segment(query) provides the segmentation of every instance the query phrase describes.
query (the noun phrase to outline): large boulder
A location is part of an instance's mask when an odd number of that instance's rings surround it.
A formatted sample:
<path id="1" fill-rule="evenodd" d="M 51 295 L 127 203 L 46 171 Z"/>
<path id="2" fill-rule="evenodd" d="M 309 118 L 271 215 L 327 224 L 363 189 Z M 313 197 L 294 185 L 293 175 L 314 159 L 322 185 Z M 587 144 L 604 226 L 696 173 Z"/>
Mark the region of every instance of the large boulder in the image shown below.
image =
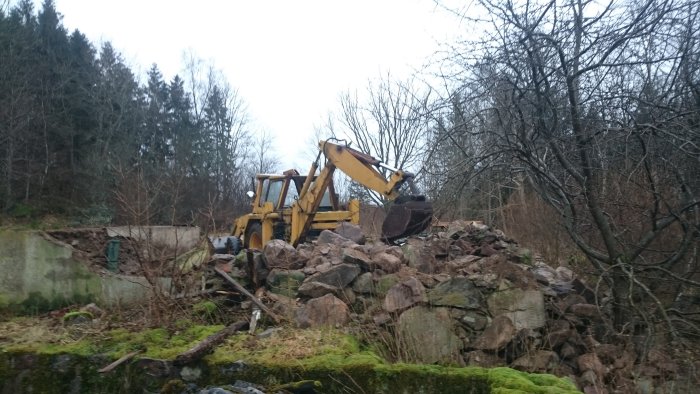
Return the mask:
<path id="1" fill-rule="evenodd" d="M 544 295 L 538 290 L 524 290 L 517 288 L 513 288 L 501 291 L 497 291 L 491 294 L 487 301 L 489 311 L 492 316 L 506 315 L 514 324 L 516 329 L 519 330 L 524 328 L 535 329 L 543 327 L 546 321 L 544 302 Z"/>
<path id="2" fill-rule="evenodd" d="M 480 331 L 484 329 L 487 325 L 489 321 L 488 317 L 479 312 L 475 311 L 463 311 L 465 312 L 459 319 L 459 321 L 470 329 L 476 331 Z"/>
<path id="3" fill-rule="evenodd" d="M 410 361 L 427 364 L 439 363 L 452 364 L 463 364 L 460 353 L 463 346 L 462 342 L 455 332 L 454 323 L 447 308 L 429 308 L 421 306 L 417 306 L 402 313 L 398 321 L 399 343 L 396 344 L 401 347 L 405 353 L 416 359 Z"/>
<path id="4" fill-rule="evenodd" d="M 354 292 L 361 294 L 371 294 L 375 292 L 374 285 L 373 276 L 371 272 L 367 272 L 360 275 L 354 280 L 352 288 Z"/>
<path id="5" fill-rule="evenodd" d="M 341 291 L 339 287 L 329 285 L 325 283 L 314 281 L 307 281 L 302 284 L 298 289 L 298 295 L 314 298 L 322 297 L 327 294 L 337 294 Z"/>
<path id="6" fill-rule="evenodd" d="M 559 357 L 555 352 L 546 350 L 535 350 L 524 355 L 514 361 L 511 365 L 512 368 L 528 372 L 539 372 L 552 371 L 558 366 L 560 361 Z"/>
<path id="7" fill-rule="evenodd" d="M 506 365 L 505 361 L 497 355 L 485 352 L 481 350 L 476 350 L 469 352 L 465 355 L 465 359 L 466 365 L 471 366 L 476 366 L 486 368 L 491 368 Z"/>
<path id="8" fill-rule="evenodd" d="M 455 277 L 440 283 L 428 292 L 428 301 L 433 305 L 457 307 L 467 309 L 476 309 L 481 308 L 483 300 L 483 296 L 477 287 L 467 277 Z"/>
<path id="9" fill-rule="evenodd" d="M 383 307 L 387 312 L 394 312 L 405 309 L 418 303 L 426 302 L 425 289 L 421 282 L 412 277 L 391 287 L 384 298 Z"/>
<path id="10" fill-rule="evenodd" d="M 347 238 L 346 238 L 341 235 L 329 230 L 323 230 L 317 239 L 317 245 L 328 245 L 349 246 L 355 243 Z"/>
<path id="11" fill-rule="evenodd" d="M 366 239 L 364 234 L 362 230 L 359 225 L 353 224 L 348 222 L 344 222 L 338 225 L 334 231 L 341 236 L 352 241 L 357 244 L 362 245 L 365 243 Z"/>
<path id="12" fill-rule="evenodd" d="M 297 250 L 291 245 L 282 240 L 272 240 L 266 244 L 263 250 L 263 255 L 267 264 L 268 268 L 295 269 L 303 267 L 303 262 L 299 261 Z"/>
<path id="13" fill-rule="evenodd" d="M 321 297 L 309 300 L 306 305 L 299 309 L 296 314 L 295 321 L 298 327 L 303 328 L 328 326 L 332 326 L 336 327 L 345 325 L 350 319 L 349 307 L 342 301 L 330 293 Z"/>
<path id="14" fill-rule="evenodd" d="M 360 274 L 361 270 L 359 266 L 351 264 L 341 264 L 330 267 L 331 268 L 324 272 L 318 273 L 306 279 L 309 282 L 313 281 L 322 283 L 342 289 L 347 286 Z"/>
<path id="15" fill-rule="evenodd" d="M 404 257 L 407 262 L 409 267 L 414 268 L 420 272 L 424 273 L 431 274 L 436 272 L 436 264 L 435 257 L 428 246 L 422 241 L 417 239 L 409 238 L 408 242 L 401 247 Z"/>
<path id="16" fill-rule="evenodd" d="M 395 253 L 389 253 L 384 251 L 376 253 L 373 253 L 371 257 L 366 253 L 356 248 L 347 247 L 342 250 L 342 260 L 346 263 L 359 265 L 364 271 L 370 271 L 381 270 L 385 273 L 394 273 L 400 270 L 402 263 L 401 258 L 396 256 Z"/>
<path id="17" fill-rule="evenodd" d="M 298 304 L 294 298 L 287 297 L 282 295 L 269 292 L 265 295 L 273 302 L 271 307 L 272 311 L 281 316 L 284 316 L 286 319 L 293 320 L 299 308 Z"/>
<path id="18" fill-rule="evenodd" d="M 516 333 L 516 329 L 515 326 L 509 317 L 501 315 L 493 319 L 491 323 L 484 331 L 481 336 L 477 339 L 473 345 L 474 349 L 496 351 L 505 347 L 514 337 Z"/>
<path id="19" fill-rule="evenodd" d="M 342 249 L 342 260 L 344 263 L 353 264 L 360 266 L 363 270 L 367 271 L 372 270 L 372 263 L 371 259 L 367 254 L 360 250 L 352 248 L 347 247 Z"/>
<path id="20" fill-rule="evenodd" d="M 400 258 L 392 254 L 386 253 L 380 253 L 373 256 L 372 261 L 372 269 L 380 269 L 386 273 L 394 273 L 399 271 L 402 265 L 402 262 Z"/>

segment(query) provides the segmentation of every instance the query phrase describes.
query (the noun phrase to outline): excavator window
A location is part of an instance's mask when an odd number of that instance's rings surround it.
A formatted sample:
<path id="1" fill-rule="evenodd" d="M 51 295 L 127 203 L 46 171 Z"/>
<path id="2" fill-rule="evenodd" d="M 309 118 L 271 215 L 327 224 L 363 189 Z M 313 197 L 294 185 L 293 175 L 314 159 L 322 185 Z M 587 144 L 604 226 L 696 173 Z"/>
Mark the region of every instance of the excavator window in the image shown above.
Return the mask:
<path id="1" fill-rule="evenodd" d="M 282 191 L 284 183 L 284 180 L 272 180 L 269 184 L 268 190 L 266 195 L 265 202 L 272 202 L 276 206 L 279 201 L 280 195 Z"/>
<path id="2" fill-rule="evenodd" d="M 285 198 L 283 206 L 287 208 L 292 206 L 294 202 L 298 199 L 298 195 L 297 184 L 293 180 L 291 181 L 290 181 L 288 189 Z"/>
<path id="3" fill-rule="evenodd" d="M 266 197 L 268 193 L 269 185 L 269 180 L 267 179 L 263 179 L 265 180 L 262 180 L 261 192 L 260 197 L 258 201 L 258 205 L 262 207 L 265 201 L 266 201 Z"/>
<path id="4" fill-rule="evenodd" d="M 333 209 L 333 205 L 331 201 L 331 195 L 329 191 L 329 188 L 325 188 L 327 189 L 325 190 L 318 209 L 320 211 L 332 211 Z"/>

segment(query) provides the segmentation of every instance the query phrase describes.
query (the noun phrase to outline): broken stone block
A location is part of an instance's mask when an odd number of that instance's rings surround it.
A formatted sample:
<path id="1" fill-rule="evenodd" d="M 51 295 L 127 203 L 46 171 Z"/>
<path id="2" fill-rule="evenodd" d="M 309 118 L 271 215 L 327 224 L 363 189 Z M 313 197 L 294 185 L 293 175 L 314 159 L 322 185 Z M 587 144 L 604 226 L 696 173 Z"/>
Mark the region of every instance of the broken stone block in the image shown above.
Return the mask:
<path id="1" fill-rule="evenodd" d="M 465 325 L 471 329 L 475 331 L 479 331 L 483 330 L 487 326 L 489 319 L 482 314 L 474 311 L 468 311 L 460 318 L 460 322 L 461 322 Z"/>
<path id="2" fill-rule="evenodd" d="M 475 342 L 473 346 L 477 349 L 495 351 L 503 348 L 514 338 L 516 331 L 515 326 L 508 316 L 501 315 L 494 318 L 489 326 L 484 331 Z"/>
<path id="3" fill-rule="evenodd" d="M 272 240 L 266 244 L 263 250 L 263 255 L 267 264 L 267 267 L 271 269 L 275 268 L 288 269 L 293 269 L 302 268 L 303 264 L 302 262 L 298 261 L 298 254 L 296 249 L 291 245 L 282 240 Z"/>
<path id="4" fill-rule="evenodd" d="M 377 296 L 383 297 L 387 294 L 388 290 L 396 284 L 400 282 L 400 277 L 396 274 L 388 274 L 378 278 L 374 285 L 374 289 Z"/>
<path id="5" fill-rule="evenodd" d="M 317 245 L 328 245 L 349 246 L 355 243 L 354 242 L 332 231 L 328 230 L 323 230 L 317 239 Z"/>
<path id="6" fill-rule="evenodd" d="M 555 352 L 546 350 L 537 350 L 524 355 L 514 361 L 511 365 L 512 368 L 528 372 L 539 372 L 550 371 L 557 367 L 559 363 L 559 357 Z"/>
<path id="7" fill-rule="evenodd" d="M 372 275 L 369 271 L 360 275 L 354 280 L 352 288 L 356 293 L 363 294 L 372 294 L 374 291 L 374 285 Z"/>
<path id="8" fill-rule="evenodd" d="M 344 222 L 338 225 L 334 231 L 337 234 L 343 237 L 352 241 L 357 244 L 362 245 L 365 243 L 366 239 L 364 234 L 362 230 L 359 225 L 353 224 L 348 222 Z"/>
<path id="9" fill-rule="evenodd" d="M 579 354 L 575 347 L 572 345 L 568 343 L 564 343 L 561 347 L 559 351 L 559 353 L 562 359 L 566 360 L 570 360 L 575 358 L 575 357 L 579 355 Z"/>
<path id="10" fill-rule="evenodd" d="M 505 361 L 501 358 L 494 354 L 487 353 L 481 350 L 473 350 L 475 351 L 468 352 L 465 356 L 465 361 L 468 366 L 476 366 L 486 368 L 491 368 L 505 365 Z"/>
<path id="11" fill-rule="evenodd" d="M 586 303 L 586 299 L 578 294 L 567 294 L 562 300 L 557 301 L 555 305 L 559 313 L 563 313 L 568 312 L 570 307 L 575 304 L 579 304 Z"/>
<path id="12" fill-rule="evenodd" d="M 410 238 L 409 241 L 401 247 L 406 260 L 409 267 L 417 269 L 419 272 L 431 274 L 436 272 L 436 263 L 434 255 L 425 244 L 424 242 Z"/>
<path id="13" fill-rule="evenodd" d="M 295 299 L 284 296 L 279 294 L 271 293 L 267 293 L 267 297 L 273 301 L 273 304 L 271 308 L 273 312 L 290 320 L 293 319 L 299 307 Z M 250 307 L 246 308 L 250 310 Z"/>
<path id="14" fill-rule="evenodd" d="M 419 280 L 413 277 L 408 279 L 391 287 L 384 298 L 383 307 L 387 312 L 394 312 L 405 309 L 418 303 L 426 301 L 425 289 Z"/>
<path id="15" fill-rule="evenodd" d="M 596 305 L 588 304 L 580 303 L 582 304 L 575 304 L 570 306 L 569 311 L 578 317 L 582 318 L 591 319 L 596 319 L 600 318 L 600 311 Z"/>
<path id="16" fill-rule="evenodd" d="M 427 364 L 440 363 L 452 363 L 461 364 L 462 360 L 460 354 L 463 344 L 459 337 L 455 333 L 454 321 L 450 316 L 448 308 L 430 308 L 418 306 L 403 312 L 400 316 L 397 324 L 401 341 L 398 345 L 402 346 L 406 354 L 412 355 L 415 359 L 411 361 Z"/>
<path id="17" fill-rule="evenodd" d="M 469 309 L 477 309 L 482 306 L 483 296 L 477 287 L 467 277 L 455 277 L 438 284 L 428 292 L 428 301 L 433 305 L 448 306 Z"/>
<path id="18" fill-rule="evenodd" d="M 309 300 L 306 304 L 297 311 L 295 319 L 297 326 L 301 328 L 329 326 L 344 326 L 350 319 L 350 315 L 348 306 L 338 298 L 331 294 L 327 294 L 321 297 Z"/>
<path id="19" fill-rule="evenodd" d="M 339 264 L 332 267 L 326 271 L 307 278 L 309 282 L 313 281 L 322 283 L 339 288 L 343 288 L 347 286 L 358 276 L 361 271 L 359 266 L 350 264 Z M 320 271 L 319 267 L 316 268 Z"/>
<path id="20" fill-rule="evenodd" d="M 368 271 L 373 270 L 372 264 L 373 264 L 370 258 L 367 254 L 362 251 L 352 248 L 344 248 L 342 252 L 342 262 L 349 264 L 354 264 L 360 266 L 363 270 Z"/>
<path id="21" fill-rule="evenodd" d="M 536 329 L 544 326 L 546 320 L 543 294 L 537 290 L 524 290 L 515 288 L 493 292 L 487 301 L 489 311 L 492 316 L 496 316 L 503 315 L 508 316 L 518 330 L 525 328 Z"/>
<path id="22" fill-rule="evenodd" d="M 337 294 L 341 288 L 334 286 L 329 285 L 325 283 L 314 281 L 305 281 L 298 289 L 298 295 L 305 296 L 315 298 L 321 297 L 327 294 Z"/>
<path id="23" fill-rule="evenodd" d="M 372 269 L 377 268 L 387 273 L 394 273 L 399 271 L 402 265 L 401 259 L 391 254 L 387 253 L 379 253 L 372 258 Z"/>
<path id="24" fill-rule="evenodd" d="M 598 357 L 595 353 L 589 353 L 581 355 L 577 359 L 577 365 L 579 369 L 582 373 L 588 371 L 593 371 L 598 379 L 602 380 L 605 372 L 605 368 L 602 363 Z"/>

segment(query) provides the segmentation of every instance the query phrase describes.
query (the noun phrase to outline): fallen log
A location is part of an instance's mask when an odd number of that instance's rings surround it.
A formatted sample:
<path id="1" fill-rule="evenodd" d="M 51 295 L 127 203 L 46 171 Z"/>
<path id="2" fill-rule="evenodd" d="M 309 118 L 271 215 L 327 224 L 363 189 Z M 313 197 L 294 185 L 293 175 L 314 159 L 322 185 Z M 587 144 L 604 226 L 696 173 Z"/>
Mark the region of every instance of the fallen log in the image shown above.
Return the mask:
<path id="1" fill-rule="evenodd" d="M 214 266 L 214 270 L 226 280 L 230 283 L 240 292 L 246 296 L 251 299 L 252 302 L 275 321 L 275 323 L 280 323 L 283 319 L 268 308 L 256 297 L 252 294 L 224 271 Z"/>
<path id="2" fill-rule="evenodd" d="M 120 365 L 131 359 L 138 354 L 142 352 L 139 350 L 140 351 L 135 351 L 127 354 L 115 361 L 99 370 L 98 369 L 98 373 L 105 373 L 110 372 L 116 368 Z"/>
<path id="3" fill-rule="evenodd" d="M 178 355 L 173 362 L 174 365 L 184 365 L 190 363 L 199 359 L 211 351 L 211 349 L 222 342 L 230 335 L 247 327 L 248 323 L 247 321 L 238 321 L 229 325 L 223 329 L 209 336 L 190 349 Z"/>

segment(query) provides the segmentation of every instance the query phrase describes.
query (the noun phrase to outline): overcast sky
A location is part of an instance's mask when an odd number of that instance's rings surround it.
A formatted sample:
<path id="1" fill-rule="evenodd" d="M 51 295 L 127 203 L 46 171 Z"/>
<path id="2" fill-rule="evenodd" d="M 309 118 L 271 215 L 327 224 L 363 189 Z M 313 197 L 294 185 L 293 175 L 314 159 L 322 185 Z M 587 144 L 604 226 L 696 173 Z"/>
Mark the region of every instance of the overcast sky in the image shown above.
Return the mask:
<path id="1" fill-rule="evenodd" d="M 283 167 L 307 168 L 309 163 L 294 151 L 308 151 L 308 141 L 316 125 L 321 125 L 329 112 L 338 108 L 338 95 L 345 90 L 364 89 L 369 79 L 391 72 L 392 77 L 403 78 L 422 66 L 441 44 L 456 35 L 459 28 L 458 21 L 437 7 L 432 0 L 363 0 L 343 1 L 321 0 L 274 1 L 176 0 L 55 0 L 57 10 L 63 17 L 63 24 L 68 30 L 80 29 L 97 47 L 103 41 L 110 41 L 123 55 L 134 71 L 143 75 L 152 63 L 156 63 L 168 81 L 182 69 L 183 51 L 190 50 L 222 71 L 232 86 L 238 89 L 247 106 L 256 131 L 266 130 L 276 136 L 276 150 L 283 158 Z"/>

